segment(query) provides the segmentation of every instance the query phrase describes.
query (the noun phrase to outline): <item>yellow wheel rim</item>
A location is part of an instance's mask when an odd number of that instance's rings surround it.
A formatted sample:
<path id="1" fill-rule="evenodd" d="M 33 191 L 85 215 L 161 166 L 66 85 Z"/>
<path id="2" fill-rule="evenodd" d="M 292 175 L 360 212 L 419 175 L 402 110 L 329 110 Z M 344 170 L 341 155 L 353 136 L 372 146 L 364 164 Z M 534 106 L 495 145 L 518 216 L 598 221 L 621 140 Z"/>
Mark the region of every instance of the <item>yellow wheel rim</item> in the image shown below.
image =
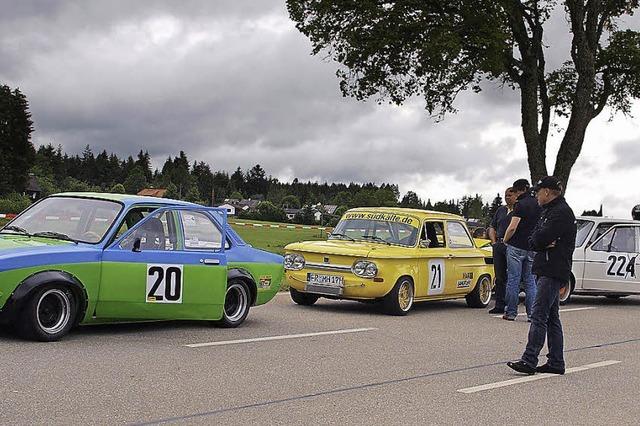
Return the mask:
<path id="1" fill-rule="evenodd" d="M 405 311 L 409 310 L 413 302 L 413 291 L 410 283 L 406 281 L 402 283 L 398 293 L 398 300 L 401 310 Z"/>
<path id="2" fill-rule="evenodd" d="M 484 277 L 480 284 L 480 288 L 479 291 L 480 295 L 480 299 L 483 304 L 488 304 L 490 301 L 492 288 L 491 287 L 491 283 L 489 279 Z"/>

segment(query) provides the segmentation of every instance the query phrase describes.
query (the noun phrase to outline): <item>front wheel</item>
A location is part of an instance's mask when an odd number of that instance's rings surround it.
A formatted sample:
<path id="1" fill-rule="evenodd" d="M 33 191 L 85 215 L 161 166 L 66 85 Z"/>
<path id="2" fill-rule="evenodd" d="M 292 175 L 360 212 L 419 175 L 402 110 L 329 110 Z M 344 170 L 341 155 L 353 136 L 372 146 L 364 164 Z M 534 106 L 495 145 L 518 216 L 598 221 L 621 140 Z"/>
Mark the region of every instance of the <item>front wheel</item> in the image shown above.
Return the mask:
<path id="1" fill-rule="evenodd" d="M 251 301 L 249 288 L 243 281 L 234 279 L 229 281 L 228 284 L 225 299 L 222 319 L 215 324 L 225 328 L 234 328 L 239 326 L 246 318 L 249 312 Z"/>
<path id="2" fill-rule="evenodd" d="M 19 334 L 28 339 L 46 342 L 50 342 L 59 340 L 66 335 L 73 326 L 77 311 L 75 297 L 69 288 L 59 285 L 53 285 L 44 287 L 36 291 L 32 297 L 27 301 L 19 316 L 19 323 L 16 328 Z"/>
<path id="3" fill-rule="evenodd" d="M 296 304 L 306 306 L 310 306 L 314 304 L 319 298 L 319 296 L 314 294 L 305 293 L 298 291 L 292 287 L 290 287 L 290 295 L 292 299 Z"/>
<path id="4" fill-rule="evenodd" d="M 412 308 L 414 301 L 414 290 L 413 283 L 408 277 L 403 277 L 398 280 L 394 287 L 383 299 L 383 308 L 386 313 L 390 315 L 401 316 L 407 315 L 407 314 Z"/>
<path id="5" fill-rule="evenodd" d="M 465 298 L 468 306 L 472 308 L 485 308 L 489 305 L 491 297 L 492 289 L 492 284 L 490 276 L 485 275 L 480 277 L 474 288 Z"/>

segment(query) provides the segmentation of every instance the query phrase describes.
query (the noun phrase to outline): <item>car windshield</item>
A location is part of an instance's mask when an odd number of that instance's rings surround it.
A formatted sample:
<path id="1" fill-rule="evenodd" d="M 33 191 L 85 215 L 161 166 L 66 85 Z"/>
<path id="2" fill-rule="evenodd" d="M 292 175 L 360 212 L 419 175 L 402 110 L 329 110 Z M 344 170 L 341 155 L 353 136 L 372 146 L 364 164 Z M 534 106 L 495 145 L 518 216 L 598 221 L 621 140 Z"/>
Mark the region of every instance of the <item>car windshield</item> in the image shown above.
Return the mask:
<path id="1" fill-rule="evenodd" d="M 588 236 L 594 224 L 594 222 L 586 220 L 582 220 L 578 219 L 576 222 L 577 226 L 577 232 L 576 236 L 575 247 L 581 247 L 584 242 Z"/>
<path id="2" fill-rule="evenodd" d="M 11 222 L 2 232 L 10 232 L 18 234 L 26 234 L 51 238 L 90 243 L 94 244 L 100 242 L 112 225 L 122 208 L 121 204 L 113 201 L 83 198 L 61 197 L 49 197 L 35 204 Z"/>
<path id="3" fill-rule="evenodd" d="M 365 218 L 355 218 L 347 213 L 338 224 L 330 235 L 329 239 L 357 240 L 383 244 L 390 244 L 406 246 L 415 246 L 418 234 L 418 220 L 410 218 L 408 223 L 404 223 L 400 220 L 396 221 L 397 216 L 389 218 L 393 220 L 383 220 L 390 215 L 380 217 L 380 220 Z"/>

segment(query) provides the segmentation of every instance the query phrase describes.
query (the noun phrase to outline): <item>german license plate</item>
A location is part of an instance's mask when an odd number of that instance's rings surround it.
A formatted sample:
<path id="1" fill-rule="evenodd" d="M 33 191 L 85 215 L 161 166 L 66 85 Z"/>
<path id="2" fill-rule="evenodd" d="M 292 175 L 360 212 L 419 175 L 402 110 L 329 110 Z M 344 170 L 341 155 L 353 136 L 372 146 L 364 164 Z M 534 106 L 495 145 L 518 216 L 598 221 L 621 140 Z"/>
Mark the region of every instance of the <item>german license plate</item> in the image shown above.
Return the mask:
<path id="1" fill-rule="evenodd" d="M 341 276 L 330 275 L 311 273 L 307 273 L 307 282 L 305 287 L 305 291 L 319 294 L 334 295 L 342 295 L 344 284 L 344 278 Z"/>
<path id="2" fill-rule="evenodd" d="M 344 283 L 344 278 L 341 276 L 329 275 L 313 273 L 307 273 L 307 283 L 312 284 L 333 287 L 342 287 Z"/>

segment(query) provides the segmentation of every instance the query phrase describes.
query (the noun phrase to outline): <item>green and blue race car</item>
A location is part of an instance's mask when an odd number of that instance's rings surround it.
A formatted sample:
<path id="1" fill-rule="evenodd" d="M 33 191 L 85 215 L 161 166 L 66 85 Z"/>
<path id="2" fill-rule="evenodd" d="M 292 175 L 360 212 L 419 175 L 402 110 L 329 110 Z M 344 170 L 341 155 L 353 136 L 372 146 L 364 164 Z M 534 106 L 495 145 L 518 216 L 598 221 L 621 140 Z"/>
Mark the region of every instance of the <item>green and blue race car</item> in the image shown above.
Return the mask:
<path id="1" fill-rule="evenodd" d="M 46 198 L 34 204 L 0 230 L 0 321 L 24 337 L 42 341 L 58 340 L 77 324 L 146 320 L 210 320 L 223 327 L 236 327 L 246 319 L 250 307 L 268 302 L 278 292 L 283 276 L 283 260 L 281 256 L 256 249 L 244 243 L 227 223 L 226 211 L 174 200 L 118 194 L 80 193 L 63 193 Z"/>

